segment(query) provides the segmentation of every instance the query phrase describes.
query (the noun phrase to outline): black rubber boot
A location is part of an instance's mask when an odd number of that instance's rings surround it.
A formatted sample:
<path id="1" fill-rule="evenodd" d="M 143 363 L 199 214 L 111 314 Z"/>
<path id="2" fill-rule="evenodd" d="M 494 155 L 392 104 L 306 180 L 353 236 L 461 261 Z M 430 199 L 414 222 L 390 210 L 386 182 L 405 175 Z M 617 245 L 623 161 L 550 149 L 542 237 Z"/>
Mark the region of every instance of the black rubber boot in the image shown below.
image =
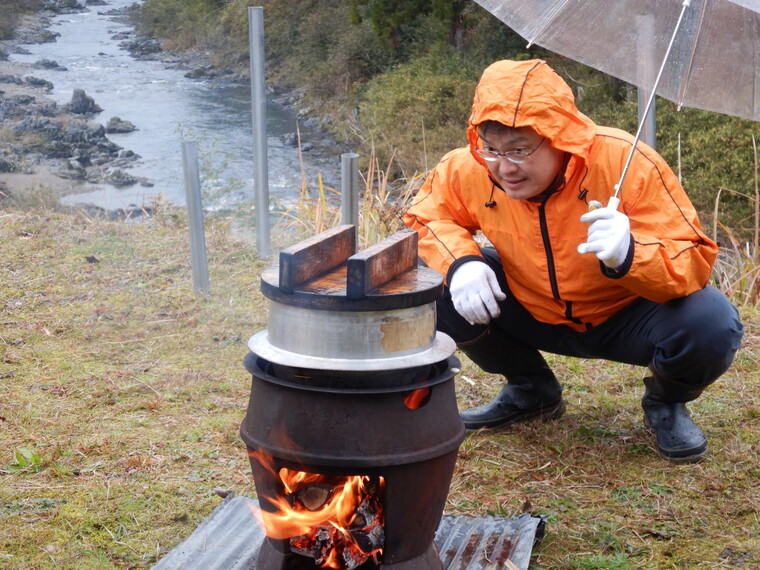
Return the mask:
<path id="1" fill-rule="evenodd" d="M 654 375 L 643 379 L 646 389 L 642 402 L 645 422 L 655 434 L 657 450 L 661 456 L 675 463 L 688 463 L 700 460 L 707 453 L 707 443 L 704 434 L 691 417 L 685 403 L 695 399 L 704 391 L 704 386 L 694 386 L 679 382 L 668 380 L 655 373 Z"/>
<path id="2" fill-rule="evenodd" d="M 503 375 L 507 379 L 500 393 L 490 403 L 459 413 L 467 430 L 476 430 L 482 428 L 505 429 L 516 423 L 534 418 L 549 419 L 559 418 L 565 412 L 565 404 L 562 398 L 562 387 L 539 351 L 505 334 L 497 329 L 490 328 L 476 340 L 459 347 L 473 362 L 486 372 Z"/>

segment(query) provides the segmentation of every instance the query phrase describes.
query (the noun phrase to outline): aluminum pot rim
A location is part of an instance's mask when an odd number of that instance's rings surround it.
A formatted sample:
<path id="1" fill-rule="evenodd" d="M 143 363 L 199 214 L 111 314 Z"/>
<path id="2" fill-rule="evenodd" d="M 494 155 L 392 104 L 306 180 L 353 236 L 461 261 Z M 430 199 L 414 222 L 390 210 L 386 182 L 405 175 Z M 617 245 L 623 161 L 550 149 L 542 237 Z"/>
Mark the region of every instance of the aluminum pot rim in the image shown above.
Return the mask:
<path id="1" fill-rule="evenodd" d="M 456 343 L 449 336 L 444 333 L 437 331 L 432 344 L 429 348 L 415 353 L 392 357 L 380 358 L 359 358 L 355 359 L 309 356 L 290 351 L 274 346 L 268 339 L 268 330 L 263 330 L 251 337 L 246 345 L 254 353 L 268 361 L 283 365 L 292 365 L 320 370 L 369 371 L 392 370 L 433 364 L 446 359 L 456 351 Z"/>

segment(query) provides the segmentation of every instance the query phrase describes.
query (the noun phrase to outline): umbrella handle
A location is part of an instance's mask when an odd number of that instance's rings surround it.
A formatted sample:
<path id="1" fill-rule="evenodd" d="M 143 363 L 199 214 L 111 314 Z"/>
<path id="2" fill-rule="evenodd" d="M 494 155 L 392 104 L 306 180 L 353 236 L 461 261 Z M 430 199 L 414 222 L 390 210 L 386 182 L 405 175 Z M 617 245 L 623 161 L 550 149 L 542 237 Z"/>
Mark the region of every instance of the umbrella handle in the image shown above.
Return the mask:
<path id="1" fill-rule="evenodd" d="M 610 199 L 606 207 L 615 210 L 617 209 L 620 202 L 619 198 L 613 195 Z M 593 211 L 605 207 L 598 200 L 592 200 L 588 202 L 589 211 Z"/>

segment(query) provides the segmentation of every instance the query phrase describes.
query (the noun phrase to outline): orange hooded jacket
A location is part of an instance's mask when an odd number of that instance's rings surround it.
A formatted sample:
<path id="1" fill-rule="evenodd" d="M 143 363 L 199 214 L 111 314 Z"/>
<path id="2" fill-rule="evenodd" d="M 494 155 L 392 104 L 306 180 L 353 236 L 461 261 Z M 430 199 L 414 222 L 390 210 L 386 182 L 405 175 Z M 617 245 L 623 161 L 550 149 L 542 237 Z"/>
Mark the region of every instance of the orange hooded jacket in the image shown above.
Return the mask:
<path id="1" fill-rule="evenodd" d="M 639 142 L 620 193 L 620 210 L 629 217 L 635 252 L 630 267 L 619 274 L 605 270 L 593 254 L 578 254 L 577 246 L 586 241 L 588 226 L 579 220 L 591 199 L 608 204 L 628 156 L 634 138 L 624 131 L 598 126 L 576 108 L 571 88 L 542 60 L 496 62 L 485 70 L 476 89 L 468 130 L 469 147 L 458 148 L 444 156 L 425 181 L 403 221 L 418 232 L 420 258 L 447 278 L 454 261 L 465 256 L 481 256 L 474 235 L 479 229 L 499 253 L 512 294 L 538 321 L 565 325 L 580 331 L 603 322 L 640 296 L 660 303 L 695 292 L 707 285 L 718 248 L 703 232 L 695 210 L 671 169 L 653 149 Z M 557 191 L 541 202 L 511 199 L 493 181 L 483 160 L 474 153 L 478 143 L 477 125 L 491 119 L 511 127 L 531 127 L 555 147 L 570 154 L 564 181 Z M 492 200 L 496 207 L 484 206 Z"/>

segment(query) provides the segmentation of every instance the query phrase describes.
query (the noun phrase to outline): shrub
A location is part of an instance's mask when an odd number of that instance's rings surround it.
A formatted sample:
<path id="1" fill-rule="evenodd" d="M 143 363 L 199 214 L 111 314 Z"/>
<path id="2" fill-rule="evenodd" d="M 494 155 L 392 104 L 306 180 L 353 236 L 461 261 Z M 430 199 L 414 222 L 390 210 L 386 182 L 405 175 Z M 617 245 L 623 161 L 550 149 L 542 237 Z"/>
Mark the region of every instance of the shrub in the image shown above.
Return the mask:
<path id="1" fill-rule="evenodd" d="M 146 0 L 142 8 L 138 21 L 141 31 L 150 36 L 166 40 L 166 46 L 175 49 L 188 49 L 202 45 L 203 39 L 215 25 L 220 11 L 226 4 L 225 0 Z"/>
<path id="2" fill-rule="evenodd" d="M 373 145 L 381 163 L 387 163 L 393 155 L 401 172 L 408 177 L 423 168 L 431 167 L 445 152 L 466 143 L 465 131 L 475 85 L 481 70 L 473 68 L 450 47 L 439 44 L 430 52 L 370 81 L 361 104 L 359 118 L 366 129 L 366 135 Z"/>
<path id="3" fill-rule="evenodd" d="M 0 18 L 0 40 L 12 38 L 20 17 L 25 13 L 33 12 L 42 8 L 46 0 L 0 0 L 0 14 L 3 14 Z"/>

